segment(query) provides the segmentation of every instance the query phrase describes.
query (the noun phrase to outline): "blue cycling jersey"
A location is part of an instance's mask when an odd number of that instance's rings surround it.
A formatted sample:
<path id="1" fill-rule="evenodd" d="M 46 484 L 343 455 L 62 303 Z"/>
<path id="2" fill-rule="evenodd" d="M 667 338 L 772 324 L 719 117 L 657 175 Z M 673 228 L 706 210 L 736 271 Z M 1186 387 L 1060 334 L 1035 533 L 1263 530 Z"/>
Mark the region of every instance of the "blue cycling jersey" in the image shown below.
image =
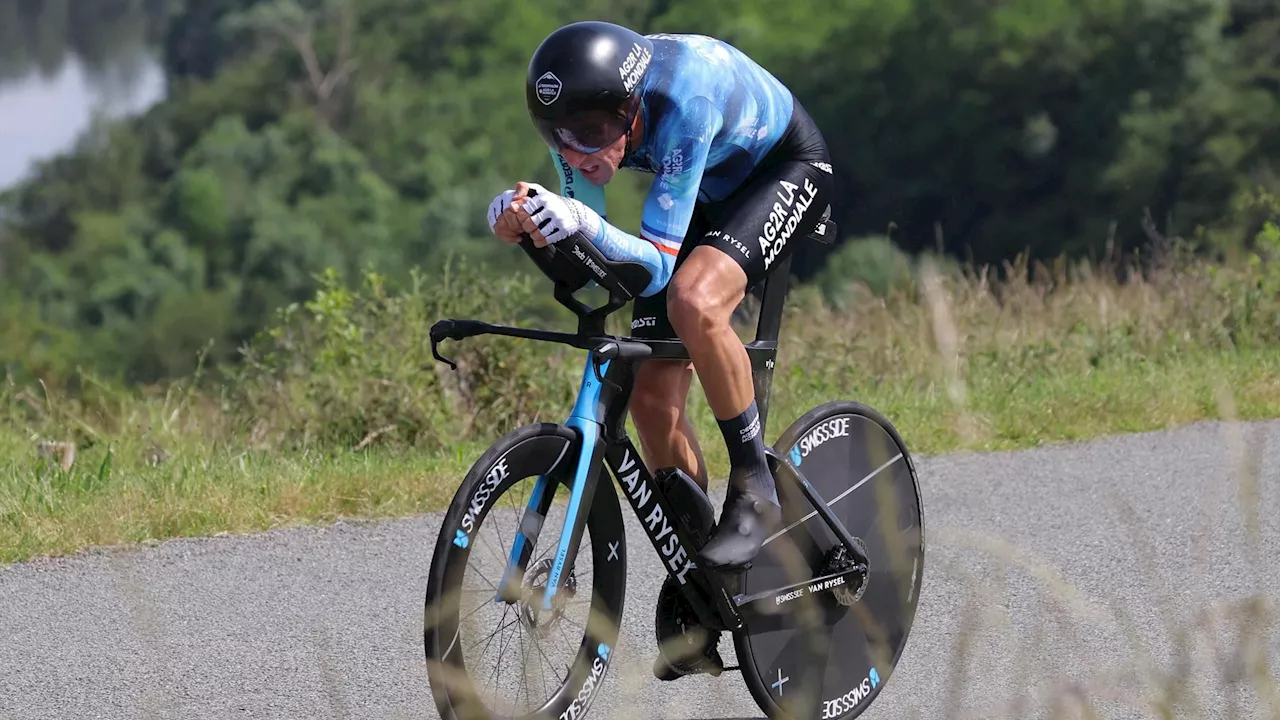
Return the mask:
<path id="1" fill-rule="evenodd" d="M 609 259 L 639 262 L 651 272 L 653 280 L 640 295 L 649 296 L 661 291 L 668 282 L 697 201 L 712 202 L 724 199 L 750 174 L 786 131 L 793 111 L 793 97 L 787 87 L 743 53 L 725 42 L 707 36 L 679 34 L 648 35 L 654 46 L 653 60 L 641 86 L 644 137 L 621 166 L 656 174 L 643 206 L 639 238 L 607 223 L 604 187 L 593 185 L 556 152 L 552 152 L 561 175 L 561 194 L 581 201 L 602 217 L 601 230 L 591 241 Z"/>

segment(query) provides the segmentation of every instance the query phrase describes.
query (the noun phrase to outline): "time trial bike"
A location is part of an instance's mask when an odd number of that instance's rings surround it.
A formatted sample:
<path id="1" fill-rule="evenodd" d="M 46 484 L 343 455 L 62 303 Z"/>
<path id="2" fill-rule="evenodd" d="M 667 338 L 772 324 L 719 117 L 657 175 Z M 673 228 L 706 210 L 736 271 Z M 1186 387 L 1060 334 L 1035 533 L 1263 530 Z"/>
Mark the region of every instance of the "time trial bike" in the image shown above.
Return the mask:
<path id="1" fill-rule="evenodd" d="M 704 673 L 738 670 L 757 706 L 773 720 L 854 719 L 877 697 L 899 661 L 915 616 L 923 574 L 925 535 L 917 472 L 906 445 L 893 425 L 876 410 L 852 400 L 835 400 L 810 409 L 784 430 L 767 452 L 783 512 L 783 522 L 747 568 L 729 573 L 700 568 L 696 554 L 716 524 L 712 502 L 684 472 L 667 468 L 651 474 L 626 432 L 625 421 L 636 366 L 647 359 L 688 359 L 682 343 L 605 334 L 605 318 L 636 297 L 650 279 L 642 266 L 609 261 L 586 241 L 574 237 L 539 249 L 525 236 L 520 245 L 553 284 L 555 298 L 578 317 L 577 333 L 496 325 L 476 320 L 445 319 L 430 328 L 433 357 L 456 368 L 438 349 L 439 342 L 492 334 L 561 343 L 587 351 L 577 400 L 564 423 L 539 422 L 510 431 L 485 451 L 466 474 L 443 520 L 428 573 L 424 619 L 424 642 L 430 688 L 442 718 L 552 718 L 576 720 L 586 716 L 616 655 L 628 575 L 626 529 L 614 484 L 627 501 L 665 569 L 654 628 L 666 655 L 696 655 Z M 787 259 L 763 283 L 755 340 L 746 344 L 764 433 L 790 267 Z M 732 635 L 738 666 L 726 667 L 705 640 L 726 631 Z M 608 291 L 608 303 L 590 308 L 573 294 L 592 283 Z M 481 688 L 515 693 L 516 701 L 503 704 L 482 697 Z M 826 218 L 808 239 L 829 242 L 835 226 Z M 475 653 L 497 655 L 497 667 L 482 667 Z M 464 572 L 474 566 L 479 586 L 465 587 Z M 478 547 L 491 540 L 498 546 L 483 553 Z"/>

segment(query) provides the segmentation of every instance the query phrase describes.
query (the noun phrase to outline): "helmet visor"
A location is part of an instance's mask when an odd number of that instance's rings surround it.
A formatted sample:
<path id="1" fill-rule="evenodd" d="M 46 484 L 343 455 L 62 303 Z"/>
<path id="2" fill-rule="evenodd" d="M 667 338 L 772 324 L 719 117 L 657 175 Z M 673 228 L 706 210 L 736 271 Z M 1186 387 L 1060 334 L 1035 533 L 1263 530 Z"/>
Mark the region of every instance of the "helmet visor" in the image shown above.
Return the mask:
<path id="1" fill-rule="evenodd" d="M 583 154 L 590 154 L 610 145 L 625 134 L 630 124 L 626 118 L 616 113 L 596 110 L 579 113 L 571 118 L 552 120 L 534 118 L 534 123 L 543 140 L 557 152 L 561 152 L 567 148 Z"/>

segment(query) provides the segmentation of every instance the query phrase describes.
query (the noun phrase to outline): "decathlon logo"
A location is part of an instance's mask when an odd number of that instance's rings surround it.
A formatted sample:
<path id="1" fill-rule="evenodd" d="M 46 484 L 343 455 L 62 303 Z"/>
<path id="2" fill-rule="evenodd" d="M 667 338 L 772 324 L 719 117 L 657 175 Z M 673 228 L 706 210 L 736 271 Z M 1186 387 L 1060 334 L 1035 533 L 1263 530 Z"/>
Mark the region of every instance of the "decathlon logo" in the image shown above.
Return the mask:
<path id="1" fill-rule="evenodd" d="M 538 98 L 545 105 L 551 105 L 560 95 L 562 88 L 562 84 L 558 77 L 553 73 L 549 71 L 541 76 L 537 81 L 535 87 Z"/>

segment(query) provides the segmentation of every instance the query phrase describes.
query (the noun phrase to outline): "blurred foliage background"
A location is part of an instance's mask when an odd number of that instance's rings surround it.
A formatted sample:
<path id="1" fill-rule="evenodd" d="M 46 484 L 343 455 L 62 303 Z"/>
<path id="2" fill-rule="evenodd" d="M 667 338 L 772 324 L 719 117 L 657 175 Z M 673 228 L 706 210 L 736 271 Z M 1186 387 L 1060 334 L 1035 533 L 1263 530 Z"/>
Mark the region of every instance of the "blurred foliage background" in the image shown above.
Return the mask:
<path id="1" fill-rule="evenodd" d="M 191 375 L 198 367 L 243 365 L 243 349 L 292 304 L 305 303 L 322 287 L 359 286 L 371 271 L 392 285 L 432 284 L 450 256 L 483 265 L 480 281 L 533 270 L 522 254 L 491 239 L 482 212 L 494 195 L 521 178 L 559 187 L 547 153 L 526 118 L 522 86 L 527 59 L 541 38 L 564 22 L 592 18 L 624 23 L 644 32 L 701 32 L 722 38 L 745 50 L 792 87 L 819 123 L 833 149 L 842 201 L 836 212 L 840 243 L 806 248 L 793 269 L 840 307 L 852 279 L 880 294 L 905 284 L 920 253 L 1002 269 L 1016 256 L 1104 260 L 1180 240 L 1196 255 L 1226 262 L 1249 250 L 1277 208 L 1265 193 L 1280 190 L 1280 3 L 1275 0 L 822 0 L 714 2 L 687 0 L 190 0 L 0 0 L 0 81 L 55 69 L 70 52 L 92 69 L 127 67 L 144 51 L 159 59 L 165 96 L 142 114 L 95 121 L 70 149 L 41 162 L 0 196 L 0 360 L 13 382 L 67 383 L 89 370 L 104 381 L 143 385 Z M 612 220 L 633 231 L 648 178 L 624 173 L 609 189 Z"/>

